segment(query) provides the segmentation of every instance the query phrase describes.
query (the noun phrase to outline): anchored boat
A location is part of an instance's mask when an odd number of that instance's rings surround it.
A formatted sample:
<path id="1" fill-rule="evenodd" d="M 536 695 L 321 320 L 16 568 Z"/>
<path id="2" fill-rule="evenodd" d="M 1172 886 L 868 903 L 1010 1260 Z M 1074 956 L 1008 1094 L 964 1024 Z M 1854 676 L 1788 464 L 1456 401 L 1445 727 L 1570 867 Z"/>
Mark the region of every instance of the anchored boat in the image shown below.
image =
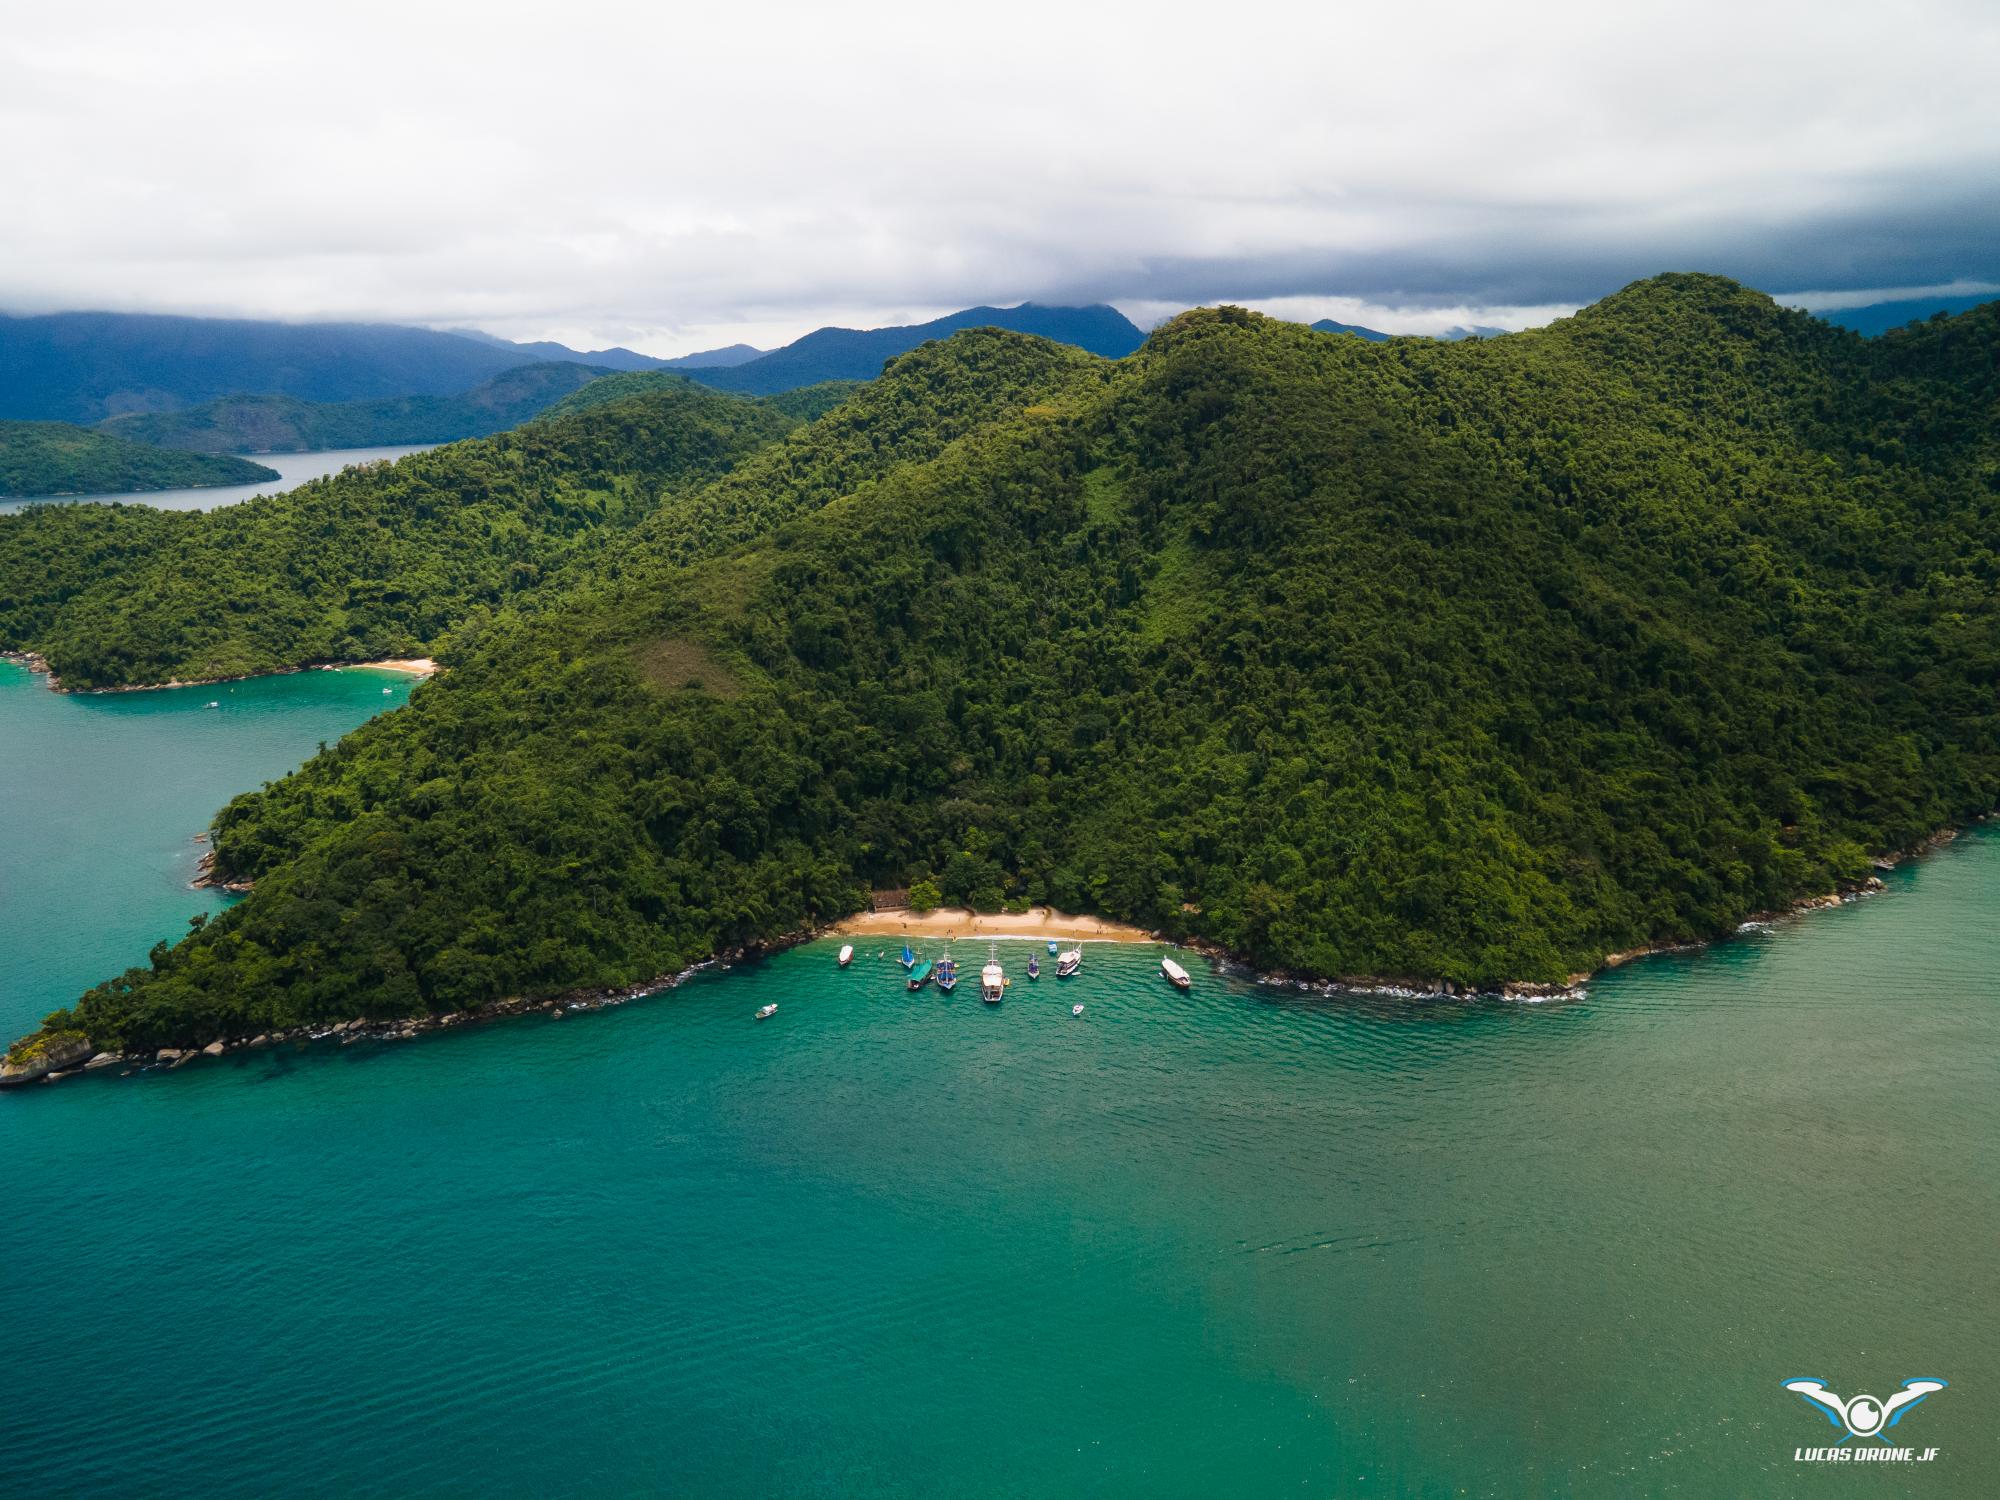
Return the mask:
<path id="1" fill-rule="evenodd" d="M 761 1021 L 768 1018 L 775 1013 L 778 1008 L 777 1003 L 768 1003 L 755 1013 L 755 1019 Z"/>
<path id="2" fill-rule="evenodd" d="M 838 965 L 842 968 L 848 967 L 854 956 L 854 947 L 850 944 L 841 946 L 838 955 Z"/>
<path id="3" fill-rule="evenodd" d="M 1006 983 L 1002 966 L 995 956 L 984 965 L 981 974 L 981 1000 L 989 1004 L 998 1004 L 1003 1000 Z"/>
<path id="4" fill-rule="evenodd" d="M 911 949 L 906 940 L 899 960 L 906 971 L 911 970 L 917 962 L 917 957 Z"/>
<path id="5" fill-rule="evenodd" d="M 1058 956 L 1056 974 L 1057 979 L 1066 979 L 1074 976 L 1080 969 L 1082 961 L 1082 953 L 1080 947 L 1062 952 Z"/>
<path id="6" fill-rule="evenodd" d="M 937 962 L 935 972 L 936 981 L 941 991 L 948 993 L 954 989 L 957 982 L 957 969 L 955 960 L 947 956 Z"/>
<path id="7" fill-rule="evenodd" d="M 1031 956 L 1027 965 L 1026 972 L 1029 980 L 1034 981 L 1039 979 L 1041 970 L 1038 957 Z"/>
<path id="8" fill-rule="evenodd" d="M 1171 958 L 1163 958 L 1161 962 L 1161 972 L 1170 983 L 1183 991 L 1191 987 L 1191 980 L 1184 968 Z"/>
<path id="9" fill-rule="evenodd" d="M 933 976 L 933 964 L 927 960 L 910 970 L 907 981 L 907 988 L 911 991 L 921 990 Z"/>

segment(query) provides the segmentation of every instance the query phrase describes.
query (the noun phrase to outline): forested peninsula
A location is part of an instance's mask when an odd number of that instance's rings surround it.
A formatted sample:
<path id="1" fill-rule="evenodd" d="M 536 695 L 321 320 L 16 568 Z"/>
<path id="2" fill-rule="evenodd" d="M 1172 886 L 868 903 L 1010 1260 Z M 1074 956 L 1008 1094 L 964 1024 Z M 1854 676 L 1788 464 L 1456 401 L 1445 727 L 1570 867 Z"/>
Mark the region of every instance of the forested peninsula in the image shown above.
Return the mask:
<path id="1" fill-rule="evenodd" d="M 436 1015 L 514 997 L 629 985 L 854 911 L 870 886 L 932 878 L 954 902 L 1045 900 L 1218 945 L 1268 968 L 1483 984 L 1559 979 L 1621 949 L 1702 937 L 1866 874 L 1869 856 L 1992 809 L 2000 795 L 1999 307 L 1866 341 L 1717 277 L 1654 277 L 1541 331 L 1460 342 L 1335 338 L 1226 307 L 1182 315 L 1118 362 L 987 329 L 916 350 L 811 423 L 747 401 L 675 417 L 730 433 L 702 466 L 670 462 L 633 427 L 656 391 L 399 465 L 191 522 L 81 514 L 0 518 L 0 645 L 43 651 L 68 682 L 146 681 L 189 664 L 313 660 L 339 645 L 441 654 L 449 670 L 293 774 L 224 808 L 215 825 L 218 867 L 256 884 L 251 897 L 55 1014 L 31 1045 L 140 1048 L 250 1035 L 315 1020 Z M 392 575 L 342 549 L 421 506 Z M 223 598 L 176 591 L 175 577 L 236 558 Z M 341 542 L 350 507 L 372 519 Z"/>
<path id="2" fill-rule="evenodd" d="M 243 459 L 168 451 L 61 422 L 0 421 L 0 496 L 26 498 L 145 492 L 181 488 L 255 483 L 280 478 L 275 470 Z"/>

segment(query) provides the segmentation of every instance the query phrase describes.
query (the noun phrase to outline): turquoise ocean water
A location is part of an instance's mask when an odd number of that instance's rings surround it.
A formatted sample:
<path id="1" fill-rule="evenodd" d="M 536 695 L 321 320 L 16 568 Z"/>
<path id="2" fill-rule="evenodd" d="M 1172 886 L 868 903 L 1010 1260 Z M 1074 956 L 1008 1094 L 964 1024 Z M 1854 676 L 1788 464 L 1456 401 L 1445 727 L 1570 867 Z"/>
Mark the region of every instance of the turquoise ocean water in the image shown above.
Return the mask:
<path id="1" fill-rule="evenodd" d="M 1690 956 L 1641 962 L 1556 1005 L 1331 999 L 1195 970 L 1189 996 L 1158 981 L 1156 948 L 1092 945 L 1080 980 L 1025 982 L 1026 943 L 999 945 L 1015 984 L 1002 1007 L 982 1008 L 972 973 L 954 997 L 905 994 L 886 942 L 841 973 L 823 942 L 616 1009 L 397 1043 L 251 1055 L 133 1079 L 95 1077 L 0 1097 L 1 1470 L 8 1493 L 478 1495 L 1988 1495 L 2000 1488 L 1994 1265 L 2000 1245 L 2000 837 L 1976 835 L 1890 878 L 1891 893 Z M 206 900 L 182 888 L 206 814 L 407 691 L 368 673 L 314 674 L 188 693 L 59 699 L 0 666 L 0 1020 L 11 1032 L 182 926 Z M 1884 1396 L 1917 1375 L 1951 1381 L 1894 1432 L 1935 1462 L 1866 1472 L 1794 1464 L 1793 1451 L 1841 1436 L 1778 1382 L 1801 1375 Z"/>

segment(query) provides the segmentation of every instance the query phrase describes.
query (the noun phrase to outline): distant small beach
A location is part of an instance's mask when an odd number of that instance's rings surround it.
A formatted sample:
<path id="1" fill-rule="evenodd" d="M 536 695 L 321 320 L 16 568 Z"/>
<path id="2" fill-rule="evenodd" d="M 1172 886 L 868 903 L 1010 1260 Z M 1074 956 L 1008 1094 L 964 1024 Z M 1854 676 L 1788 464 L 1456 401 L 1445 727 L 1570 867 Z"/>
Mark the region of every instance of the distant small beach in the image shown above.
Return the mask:
<path id="1" fill-rule="evenodd" d="M 338 664 L 329 670 L 361 669 L 383 670 L 422 676 L 433 675 L 438 669 L 436 661 L 428 657 L 417 658 L 387 659 L 357 663 Z"/>
<path id="2" fill-rule="evenodd" d="M 1093 916 L 1065 914 L 1048 907 L 1031 907 L 1026 912 L 982 914 L 961 908 L 939 908 L 923 915 L 909 909 L 863 912 L 836 924 L 832 930 L 842 934 L 923 937 L 1049 938 L 1130 942 L 1154 941 L 1152 932 Z"/>

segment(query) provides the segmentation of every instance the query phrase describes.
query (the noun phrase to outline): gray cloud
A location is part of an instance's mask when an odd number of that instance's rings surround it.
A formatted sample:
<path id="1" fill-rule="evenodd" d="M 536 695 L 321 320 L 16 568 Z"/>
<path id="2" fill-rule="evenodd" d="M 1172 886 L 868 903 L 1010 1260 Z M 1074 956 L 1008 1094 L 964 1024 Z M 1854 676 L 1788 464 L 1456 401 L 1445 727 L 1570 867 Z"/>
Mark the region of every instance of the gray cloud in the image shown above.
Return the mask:
<path id="1" fill-rule="evenodd" d="M 11 18 L 0 49 L 0 305 L 396 319 L 673 351 L 742 337 L 775 342 L 823 322 L 894 322 L 980 301 L 1106 299 L 1142 312 L 1225 298 L 1418 328 L 1439 320 L 1520 324 L 1662 269 L 1713 269 L 1781 294 L 2000 278 L 2000 122 L 1987 81 L 2000 74 L 2000 21 L 1988 3 L 1682 4 L 1411 5 L 1377 13 L 1249 0 L 1232 8 L 1018 3 L 1001 16 L 928 5 L 710 7 L 357 4 L 311 11 L 210 1 L 174 11 L 117 1 Z"/>

